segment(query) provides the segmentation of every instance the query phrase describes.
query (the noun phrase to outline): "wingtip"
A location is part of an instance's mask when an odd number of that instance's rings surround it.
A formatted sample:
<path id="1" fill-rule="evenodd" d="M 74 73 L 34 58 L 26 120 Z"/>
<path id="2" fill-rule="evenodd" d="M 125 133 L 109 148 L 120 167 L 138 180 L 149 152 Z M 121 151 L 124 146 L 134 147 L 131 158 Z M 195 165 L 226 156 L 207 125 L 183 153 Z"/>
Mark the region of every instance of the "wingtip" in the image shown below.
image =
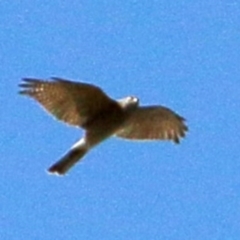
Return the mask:
<path id="1" fill-rule="evenodd" d="M 22 89 L 18 91 L 18 94 L 23 95 L 24 95 L 28 94 L 28 90 L 27 90 L 30 86 L 30 84 L 26 82 L 28 81 L 24 79 L 22 79 L 23 82 L 19 84 L 18 85 L 19 89 L 20 88 Z"/>
<path id="2" fill-rule="evenodd" d="M 25 82 L 26 82 L 32 79 L 32 78 L 27 77 L 23 77 L 21 80 Z"/>
<path id="3" fill-rule="evenodd" d="M 57 82 L 61 82 L 66 81 L 65 79 L 58 77 L 52 76 L 54 77 L 50 77 L 50 79 Z"/>
<path id="4" fill-rule="evenodd" d="M 23 95 L 29 94 L 26 92 L 28 91 L 22 90 L 21 90 L 17 92 L 18 94 Z"/>
<path id="5" fill-rule="evenodd" d="M 40 80 L 37 79 L 28 77 L 24 77 L 23 79 L 22 77 L 22 81 L 26 83 L 30 83 L 35 82 Z"/>
<path id="6" fill-rule="evenodd" d="M 17 85 L 21 88 L 26 88 L 24 89 L 29 88 L 33 85 L 31 84 L 38 81 L 38 80 L 30 78 L 22 78 L 22 82 Z"/>
<path id="7" fill-rule="evenodd" d="M 180 141 L 178 137 L 175 137 L 173 140 L 174 143 L 176 144 L 180 144 Z"/>
<path id="8" fill-rule="evenodd" d="M 21 88 L 18 92 L 18 94 L 23 95 L 31 95 L 32 91 L 31 90 L 32 84 L 31 84 L 29 80 L 29 82 L 27 81 L 24 82 L 19 84 L 18 86 Z"/>

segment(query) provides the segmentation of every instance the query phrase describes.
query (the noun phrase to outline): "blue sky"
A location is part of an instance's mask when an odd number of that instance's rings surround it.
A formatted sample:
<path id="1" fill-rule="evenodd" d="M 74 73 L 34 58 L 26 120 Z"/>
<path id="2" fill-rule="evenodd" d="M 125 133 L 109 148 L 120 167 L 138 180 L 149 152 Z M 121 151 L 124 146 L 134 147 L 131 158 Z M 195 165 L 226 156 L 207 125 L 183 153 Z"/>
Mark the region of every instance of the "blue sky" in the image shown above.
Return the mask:
<path id="1" fill-rule="evenodd" d="M 240 161 L 239 157 L 240 77 L 240 2 L 223 0 L 170 1 L 164 0 L 97 1 L 77 0 L 67 1 L 23 0 L 10 2 L 5 0 L 0 2 L 0 73 L 0 117 L 1 121 L 0 130 L 0 186 L 1 190 L 0 203 L 0 234 L 2 239 L 10 240 L 17 239 L 85 239 L 89 240 L 102 239 L 137 239 L 165 239 L 169 240 L 188 239 L 202 240 L 223 239 L 240 240 Z M 178 146 L 168 142 L 137 143 L 111 138 L 93 150 L 65 177 L 60 178 L 48 175 L 45 170 L 65 152 L 83 133 L 80 129 L 70 128 L 47 115 L 34 101 L 17 95 L 18 85 L 22 77 L 46 78 L 55 76 L 88 82 L 101 86 L 112 98 L 120 98 L 129 95 L 139 96 L 142 104 L 159 104 L 170 107 L 186 118 L 190 131 L 186 138 Z"/>

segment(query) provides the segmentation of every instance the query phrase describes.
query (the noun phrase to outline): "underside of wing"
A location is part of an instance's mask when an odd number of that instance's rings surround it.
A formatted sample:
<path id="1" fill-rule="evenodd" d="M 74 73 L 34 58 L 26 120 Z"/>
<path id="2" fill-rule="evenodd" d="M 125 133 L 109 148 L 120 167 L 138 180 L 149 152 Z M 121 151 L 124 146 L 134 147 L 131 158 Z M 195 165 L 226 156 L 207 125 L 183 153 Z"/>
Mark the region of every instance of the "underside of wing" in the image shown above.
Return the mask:
<path id="1" fill-rule="evenodd" d="M 101 111 L 105 109 L 110 104 L 113 102 L 101 89 L 93 85 L 85 83 L 75 82 L 70 81 L 58 78 L 52 78 L 53 81 L 40 80 L 40 79 L 25 78 L 23 83 L 20 84 L 21 89 L 20 94 L 27 95 L 38 101 L 46 110 L 52 114 L 58 119 L 63 121 L 71 125 L 78 126 L 83 126 L 88 121 Z"/>
<path id="2" fill-rule="evenodd" d="M 185 136 L 185 133 L 188 129 L 185 123 L 185 119 L 167 108 L 160 106 L 151 106 L 149 107 L 140 107 L 133 111 L 126 120 L 124 124 L 122 125 L 120 130 L 116 134 L 116 136 L 123 138 L 134 140 L 171 140 L 175 142 L 175 143 L 179 143 L 179 139 Z"/>

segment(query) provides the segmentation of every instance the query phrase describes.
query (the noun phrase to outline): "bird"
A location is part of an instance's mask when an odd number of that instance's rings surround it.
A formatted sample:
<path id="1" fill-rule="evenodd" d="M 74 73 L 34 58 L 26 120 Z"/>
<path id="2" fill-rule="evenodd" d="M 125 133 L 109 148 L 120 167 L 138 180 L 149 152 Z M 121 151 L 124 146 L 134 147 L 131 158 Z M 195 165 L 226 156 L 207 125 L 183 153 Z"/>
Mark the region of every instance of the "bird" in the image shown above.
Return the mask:
<path id="1" fill-rule="evenodd" d="M 158 105 L 148 106 L 140 106 L 138 97 L 130 96 L 117 100 L 112 99 L 99 87 L 89 83 L 72 81 L 57 77 L 53 77 L 48 79 L 28 78 L 23 78 L 20 84 L 20 94 L 28 96 L 37 101 L 46 111 L 50 113 L 57 119 L 64 122 L 69 125 L 81 128 L 85 131 L 83 137 L 79 140 L 55 163 L 48 168 L 48 173 L 58 175 L 64 175 L 93 148 L 108 138 L 113 136 L 129 140 L 169 140 L 179 144 L 181 138 L 183 138 L 188 130 L 185 119 L 167 107 Z"/>

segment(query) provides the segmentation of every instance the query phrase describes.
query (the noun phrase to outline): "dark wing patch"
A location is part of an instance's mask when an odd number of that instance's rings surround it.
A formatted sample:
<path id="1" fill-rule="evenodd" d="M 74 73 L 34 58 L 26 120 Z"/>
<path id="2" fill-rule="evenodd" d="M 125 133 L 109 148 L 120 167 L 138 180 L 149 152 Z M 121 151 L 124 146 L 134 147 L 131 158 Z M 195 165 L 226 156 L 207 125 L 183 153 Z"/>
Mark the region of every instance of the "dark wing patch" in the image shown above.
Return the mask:
<path id="1" fill-rule="evenodd" d="M 101 89 L 93 85 L 79 82 L 78 83 L 58 78 L 53 78 L 52 77 L 53 81 L 48 81 L 37 79 L 27 78 L 23 78 L 24 83 L 20 84 L 21 89 L 20 94 L 27 95 L 33 98 L 39 102 L 46 110 L 53 114 L 56 118 L 65 122 L 71 125 L 78 126 L 83 126 L 86 122 L 90 120 L 101 111 L 105 109 L 110 104 L 113 102 Z"/>
<path id="2" fill-rule="evenodd" d="M 167 108 L 159 106 L 151 106 L 149 107 L 140 107 L 131 113 L 121 128 L 116 134 L 119 138 L 120 137 L 133 140 L 155 140 L 153 139 L 171 140 L 175 142 L 175 143 L 179 143 L 179 139 L 185 136 L 185 133 L 188 129 L 184 122 L 185 120 L 184 118 L 175 113 L 171 110 Z"/>

